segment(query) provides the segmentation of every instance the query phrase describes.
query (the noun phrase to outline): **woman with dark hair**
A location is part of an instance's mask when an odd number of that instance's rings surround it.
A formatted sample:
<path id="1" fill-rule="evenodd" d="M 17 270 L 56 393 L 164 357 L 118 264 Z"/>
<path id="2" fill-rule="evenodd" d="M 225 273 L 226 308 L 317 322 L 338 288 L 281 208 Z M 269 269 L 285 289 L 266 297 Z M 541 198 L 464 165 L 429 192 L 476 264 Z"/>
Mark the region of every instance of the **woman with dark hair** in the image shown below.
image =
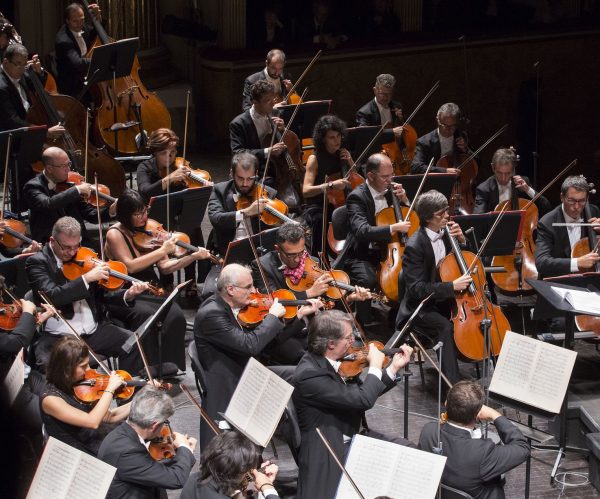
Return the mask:
<path id="1" fill-rule="evenodd" d="M 273 486 L 279 468 L 268 461 L 262 462 L 260 448 L 235 430 L 215 436 L 201 453 L 200 472 L 190 476 L 181 493 L 180 499 L 230 498 L 241 492 L 245 491 L 251 478 L 257 491 L 261 492 L 265 499 L 275 499 L 279 497 Z"/>
<path id="2" fill-rule="evenodd" d="M 96 455 L 103 439 L 112 428 L 106 423 L 117 423 L 128 418 L 130 403 L 111 409 L 111 406 L 115 393 L 125 382 L 116 372 L 111 372 L 107 386 L 100 399 L 94 404 L 87 404 L 79 401 L 74 394 L 74 385 L 83 380 L 86 372 L 89 368 L 89 351 L 87 345 L 73 336 L 63 336 L 53 347 L 46 370 L 47 385 L 40 397 L 42 420 L 47 434 L 91 455 Z"/>
<path id="3" fill-rule="evenodd" d="M 304 215 L 307 223 L 312 228 L 312 238 L 311 253 L 316 256 L 321 249 L 323 214 L 323 196 L 330 190 L 343 190 L 350 186 L 350 183 L 342 178 L 334 181 L 326 181 L 326 178 L 334 174 L 338 174 L 342 177 L 347 170 L 353 163 L 350 153 L 345 148 L 341 148 L 342 139 L 346 131 L 346 123 L 335 115 L 325 115 L 318 119 L 313 132 L 313 140 L 315 152 L 309 156 L 306 167 L 306 172 L 302 189 L 302 193 L 308 205 Z M 327 222 L 331 216 L 331 210 L 328 210 Z"/>
<path id="4" fill-rule="evenodd" d="M 118 198 L 116 218 L 118 222 L 107 231 L 105 247 L 106 257 L 123 262 L 127 268 L 128 274 L 143 281 L 157 281 L 157 269 L 160 276 L 171 274 L 209 256 L 209 252 L 204 248 L 178 259 L 168 257 L 176 248 L 176 237 L 171 237 L 155 250 L 142 254 L 137 248 L 133 240 L 135 232 L 145 226 L 148 219 L 148 209 L 139 192 L 127 190 Z M 173 303 L 163 323 L 162 332 L 162 361 L 175 362 L 181 370 L 185 370 L 185 346 L 184 341 L 186 326 L 185 318 L 179 305 Z M 152 315 L 157 308 L 156 298 L 146 295 L 137 298 L 136 309 L 148 308 L 148 315 Z M 153 341 L 145 341 L 144 346 L 148 355 L 153 363 L 158 361 L 158 347 Z"/>

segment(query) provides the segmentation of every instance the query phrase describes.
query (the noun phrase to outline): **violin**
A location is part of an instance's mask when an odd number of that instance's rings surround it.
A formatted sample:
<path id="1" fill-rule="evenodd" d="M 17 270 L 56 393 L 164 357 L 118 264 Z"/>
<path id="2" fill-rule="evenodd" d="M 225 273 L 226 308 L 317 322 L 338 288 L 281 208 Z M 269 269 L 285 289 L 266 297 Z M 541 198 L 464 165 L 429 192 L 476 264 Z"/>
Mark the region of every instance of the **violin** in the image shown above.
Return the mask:
<path id="1" fill-rule="evenodd" d="M 109 278 L 105 280 L 100 280 L 99 285 L 109 290 L 115 290 L 121 288 L 125 281 L 133 283 L 142 281 L 127 274 L 127 268 L 123 262 L 111 260 L 105 261 L 99 259 L 97 253 L 90 249 L 85 247 L 81 247 L 73 259 L 63 264 L 63 273 L 67 279 L 72 280 L 76 279 L 91 270 L 98 265 L 107 264 L 109 267 Z M 164 290 L 148 283 L 148 290 L 153 294 L 157 296 L 164 296 Z"/>
<path id="2" fill-rule="evenodd" d="M 293 292 L 287 289 L 281 289 L 275 291 L 270 294 L 264 294 L 257 292 L 250 294 L 251 302 L 245 307 L 240 310 L 237 317 L 239 322 L 245 327 L 252 328 L 262 321 L 268 313 L 271 306 L 276 298 L 279 299 L 279 303 L 285 307 L 285 312 L 283 319 L 290 320 L 296 317 L 299 306 L 310 305 L 309 300 L 297 300 Z M 332 308 L 334 303 L 330 301 L 321 300 L 325 308 Z"/>
<path id="3" fill-rule="evenodd" d="M 9 304 L 7 303 L 0 303 L 0 329 L 4 331 L 10 331 L 14 330 L 18 323 L 21 317 L 22 313 L 22 309 L 20 305 L 15 302 Z"/>
<path id="4" fill-rule="evenodd" d="M 259 199 L 261 200 L 260 204 L 263 209 L 260 215 L 261 222 L 270 226 L 279 225 L 289 222 L 297 223 L 287 216 L 289 209 L 286 203 L 278 199 L 270 199 L 266 190 L 260 184 L 255 184 L 248 194 L 240 195 L 236 204 L 236 210 L 241 210 L 249 207 L 255 201 Z"/>
<path id="5" fill-rule="evenodd" d="M 180 232 L 167 232 L 160 223 L 152 219 L 148 219 L 144 228 L 137 228 L 133 236 L 133 241 L 137 249 L 141 252 L 146 253 L 154 250 L 158 248 L 167 240 L 173 236 L 177 237 L 176 244 L 177 248 L 173 255 L 176 257 L 181 257 L 199 250 L 199 247 L 190 244 L 190 238 L 187 234 Z M 214 264 L 222 265 L 223 260 L 210 252 L 209 258 Z"/>
<path id="6" fill-rule="evenodd" d="M 333 189 L 328 189 L 327 196 L 328 203 L 334 208 L 345 205 L 347 192 L 350 192 L 360 185 L 364 183 L 365 181 L 364 177 L 357 172 L 357 166 L 355 162 L 343 176 L 339 173 L 335 173 L 325 177 L 325 182 L 329 183 L 342 178 L 350 183 L 350 186 L 343 190 Z"/>
<path id="7" fill-rule="evenodd" d="M 157 461 L 168 460 L 174 458 L 176 454 L 173 435 L 170 425 L 165 422 L 161 430 L 160 436 L 152 440 L 148 446 L 148 450 L 152 458 Z"/>
<path id="8" fill-rule="evenodd" d="M 34 242 L 32 239 L 25 235 L 27 231 L 26 225 L 22 221 L 14 219 L 2 219 L 4 232 L 0 237 L 0 244 L 8 248 L 16 248 L 22 246 L 24 243 L 30 245 Z"/>
<path id="9" fill-rule="evenodd" d="M 387 368 L 391 362 L 392 356 L 401 350 L 397 348 L 393 349 L 386 349 L 382 342 L 376 341 L 369 341 L 368 343 L 358 346 L 350 345 L 344 356 L 341 360 L 341 363 L 338 372 L 343 378 L 352 378 L 360 375 L 363 369 L 368 366 L 368 362 L 367 358 L 369 351 L 369 345 L 373 345 L 379 350 L 383 352 L 386 356 L 383 366 L 383 369 Z"/>
<path id="10" fill-rule="evenodd" d="M 86 201 L 93 206 L 103 207 L 108 204 L 112 204 L 117 200 L 110 195 L 110 190 L 105 184 L 98 184 L 98 190 L 96 193 L 96 188 L 94 184 L 91 184 L 91 193 Z M 80 184 L 86 182 L 86 180 L 84 176 L 74 171 L 70 171 L 67 180 L 56 185 L 56 192 L 63 192 L 72 187 Z"/>
<path id="11" fill-rule="evenodd" d="M 351 293 L 356 291 L 356 287 L 349 284 L 350 280 L 348 274 L 341 270 L 325 270 L 320 268 L 317 262 L 309 258 L 305 259 L 305 267 L 301 278 L 297 283 L 293 283 L 289 277 L 286 277 L 286 285 L 292 290 L 297 292 L 304 291 L 310 288 L 319 277 L 323 275 L 329 275 L 334 279 L 330 283 L 325 295 L 332 300 L 336 300 L 342 298 L 342 291 Z M 388 301 L 387 297 L 378 293 L 371 292 L 372 299 L 384 303 Z"/>
<path id="12" fill-rule="evenodd" d="M 187 188 L 197 188 L 212 185 L 210 172 L 200 169 L 191 169 L 190 162 L 182 157 L 176 157 L 175 162 L 175 167 L 184 169 L 186 174 L 185 183 Z"/>

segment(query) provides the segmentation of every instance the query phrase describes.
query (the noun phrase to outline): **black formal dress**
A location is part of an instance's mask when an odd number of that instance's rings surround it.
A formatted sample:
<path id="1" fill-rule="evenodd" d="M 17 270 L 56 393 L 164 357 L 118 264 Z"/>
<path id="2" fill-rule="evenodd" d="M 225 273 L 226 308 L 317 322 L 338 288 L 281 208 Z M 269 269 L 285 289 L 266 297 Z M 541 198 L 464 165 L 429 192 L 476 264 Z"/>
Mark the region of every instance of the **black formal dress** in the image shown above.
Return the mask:
<path id="1" fill-rule="evenodd" d="M 64 216 L 70 216 L 76 219 L 81 225 L 82 240 L 87 241 L 87 231 L 85 227 L 85 221 L 92 223 L 98 223 L 97 211 L 95 207 L 83 200 L 75 186 L 71 187 L 60 193 L 50 189 L 48 178 L 42 172 L 25 184 L 23 194 L 30 211 L 30 226 L 32 239 L 41 242 L 48 242 L 53 226 L 58 219 Z M 101 220 L 107 223 L 110 219 L 108 208 L 104 208 L 101 213 Z"/>
<path id="2" fill-rule="evenodd" d="M 151 197 L 159 196 L 167 193 L 163 188 L 162 183 L 162 178 L 159 173 L 156 163 L 156 158 L 152 158 L 142 162 L 137 167 L 136 175 L 138 191 L 147 203 Z M 169 187 L 169 192 L 177 192 L 186 188 L 185 184 L 174 185 L 172 183 Z"/>
<path id="3" fill-rule="evenodd" d="M 267 80 L 267 76 L 265 73 L 265 69 L 260 71 L 249 76 L 245 79 L 244 84 L 242 103 L 242 111 L 244 112 L 248 110 L 252 105 L 251 92 L 251 88 L 253 84 L 260 80 Z M 279 80 L 283 99 L 287 96 L 287 89 L 283 83 L 284 77 L 280 75 Z"/>
<path id="4" fill-rule="evenodd" d="M 55 46 L 57 73 L 57 84 L 59 93 L 76 97 L 82 89 L 84 85 L 84 79 L 87 73 L 89 67 L 90 59 L 85 57 L 86 54 L 82 54 L 74 35 L 65 24 L 59 30 L 55 38 Z M 95 29 L 91 26 L 85 24 L 82 36 L 88 49 L 89 50 L 97 35 Z"/>
<path id="5" fill-rule="evenodd" d="M 436 265 L 433 247 L 425 228 L 421 227 L 418 231 L 413 234 L 406 245 L 402 260 L 402 271 L 399 277 L 399 290 L 404 289 L 396 321 L 396 328 L 400 329 L 416 309 L 422 300 L 433 293 L 433 297 L 424 305 L 412 324 L 434 341 L 443 341 L 441 370 L 449 379 L 451 383 L 459 382 L 460 377 L 458 369 L 457 354 L 453 336 L 453 324 L 449 321 L 447 312 L 451 303 L 455 296 L 452 282 L 441 282 Z M 444 235 L 443 239 L 447 255 L 450 250 L 449 243 Z"/>
<path id="6" fill-rule="evenodd" d="M 492 212 L 499 203 L 499 198 L 498 183 L 493 175 L 487 179 L 476 187 L 475 205 L 473 212 L 476 214 Z M 534 203 L 537 206 L 540 217 L 550 211 L 551 207 L 549 202 L 543 195 Z M 511 199 L 515 201 L 520 198 L 529 201 L 531 198 L 525 193 L 512 187 L 511 192 Z M 515 202 L 510 209 L 518 209 L 518 202 Z M 528 177 L 523 177 L 524 181 L 530 186 Z"/>
<path id="7" fill-rule="evenodd" d="M 203 483 L 199 482 L 199 473 L 195 473 L 190 476 L 181 492 L 180 499 L 230 499 L 230 496 L 219 492 L 218 488 L 214 481 L 210 479 Z M 268 494 L 265 499 L 277 499 L 280 497 L 275 494 Z"/>
<path id="8" fill-rule="evenodd" d="M 208 415 L 214 419 L 220 419 L 217 413 L 225 411 L 249 358 L 260 354 L 265 348 L 283 329 L 284 323 L 273 315 L 268 314 L 260 325 L 252 330 L 243 329 L 238 322 L 231 307 L 216 293 L 202 303 L 197 313 L 194 324 L 194 337 L 199 359 L 206 373 L 207 395 L 203 403 Z M 214 435 L 206 423 L 201 419 L 200 430 L 200 442 L 202 450 Z"/>
<path id="9" fill-rule="evenodd" d="M 176 449 L 175 457 L 165 462 L 160 462 L 153 459 L 137 433 L 128 423 L 123 422 L 109 434 L 102 443 L 98 452 L 98 458 L 118 469 L 117 470 L 107 494 L 107 499 L 146 499 L 167 498 L 166 490 L 179 489 L 183 487 L 195 463 L 195 459 L 192 452 L 187 447 L 180 447 Z"/>
<path id="10" fill-rule="evenodd" d="M 484 499 L 503 499 L 505 496 L 501 479 L 501 475 L 521 464 L 526 460 L 530 452 L 528 442 L 518 429 L 504 416 L 500 416 L 495 420 L 494 424 L 501 440 L 504 445 L 495 445 L 491 439 L 479 438 L 472 438 L 470 431 L 447 424 L 442 425 L 441 431 L 442 455 L 447 456 L 446 462 L 442 476 L 442 483 L 466 492 L 473 497 Z M 433 452 L 433 448 L 438 446 L 437 423 L 431 422 L 426 424 L 422 430 L 419 443 L 422 450 Z"/>
<path id="11" fill-rule="evenodd" d="M 372 408 L 380 395 L 396 384 L 383 369 L 381 380 L 373 374 L 368 374 L 362 383 L 345 382 L 337 373 L 329 361 L 323 356 L 307 352 L 298 365 L 291 380 L 294 386 L 293 399 L 297 412 L 301 433 L 301 443 L 299 455 L 299 473 L 297 495 L 297 499 L 333 498 L 342 473 L 314 429 L 320 428 L 332 446 L 335 453 L 343 459 L 347 451 L 343 437 L 351 437 L 359 432 L 365 411 Z M 367 435 L 377 438 L 382 438 L 406 445 L 415 446 L 406 440 L 397 438 L 391 439 L 371 430 Z"/>

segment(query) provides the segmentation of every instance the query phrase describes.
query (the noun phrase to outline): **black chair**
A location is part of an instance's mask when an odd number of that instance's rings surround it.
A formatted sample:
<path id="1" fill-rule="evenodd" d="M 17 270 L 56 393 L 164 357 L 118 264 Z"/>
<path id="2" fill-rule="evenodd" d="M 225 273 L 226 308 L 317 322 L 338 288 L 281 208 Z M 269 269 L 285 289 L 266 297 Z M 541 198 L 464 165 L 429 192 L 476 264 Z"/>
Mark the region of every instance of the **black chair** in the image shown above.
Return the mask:
<path id="1" fill-rule="evenodd" d="M 345 241 L 343 248 L 332 263 L 332 268 L 336 269 L 340 269 L 343 267 L 344 263 L 347 258 L 347 254 L 354 238 L 350 233 L 350 228 L 348 216 L 347 207 L 344 205 L 335 209 L 332 213 L 331 221 L 334 238 L 339 241 Z"/>
<path id="2" fill-rule="evenodd" d="M 441 486 L 441 499 L 474 499 L 473 496 L 465 492 L 442 483 Z"/>
<path id="3" fill-rule="evenodd" d="M 191 360 L 191 365 L 194 372 L 196 385 L 201 398 L 205 398 L 207 391 L 207 386 L 205 373 L 203 368 L 199 360 L 196 347 L 195 345 L 195 341 L 192 341 L 188 347 L 188 354 Z"/>

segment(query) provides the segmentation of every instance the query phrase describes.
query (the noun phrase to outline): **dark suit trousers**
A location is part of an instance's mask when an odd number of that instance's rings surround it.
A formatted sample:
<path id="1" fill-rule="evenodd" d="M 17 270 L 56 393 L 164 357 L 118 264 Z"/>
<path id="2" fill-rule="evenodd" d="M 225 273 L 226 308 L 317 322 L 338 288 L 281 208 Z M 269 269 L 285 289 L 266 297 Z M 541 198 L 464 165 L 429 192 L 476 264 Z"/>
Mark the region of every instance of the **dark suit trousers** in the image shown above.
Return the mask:
<path id="1" fill-rule="evenodd" d="M 348 259 L 345 263 L 344 267 L 350 276 L 353 283 L 359 286 L 367 288 L 374 291 L 378 284 L 376 272 L 376 265 L 373 261 L 353 259 Z M 371 307 L 372 304 L 371 300 L 355 302 L 356 311 L 358 320 L 363 324 L 371 322 L 373 319 Z"/>

